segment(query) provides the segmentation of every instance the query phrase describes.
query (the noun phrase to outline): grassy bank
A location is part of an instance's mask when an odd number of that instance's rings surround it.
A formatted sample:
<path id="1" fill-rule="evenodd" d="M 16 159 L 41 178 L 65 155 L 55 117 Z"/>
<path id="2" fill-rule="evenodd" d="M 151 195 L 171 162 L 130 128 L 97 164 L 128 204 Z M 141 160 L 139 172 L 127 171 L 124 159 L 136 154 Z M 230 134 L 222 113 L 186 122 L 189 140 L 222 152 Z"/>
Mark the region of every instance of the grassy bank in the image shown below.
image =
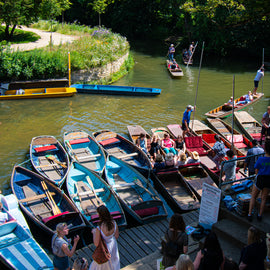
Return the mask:
<path id="1" fill-rule="evenodd" d="M 53 30 L 61 33 L 80 36 L 79 39 L 71 43 L 67 43 L 57 46 L 51 46 L 26 52 L 15 51 L 15 52 L 11 51 L 9 47 L 3 46 L 0 49 L 0 77 L 1 81 L 16 80 L 46 79 L 65 76 L 67 74 L 68 58 L 68 52 L 70 52 L 71 58 L 71 68 L 73 71 L 78 70 L 86 70 L 95 67 L 100 67 L 118 59 L 129 51 L 129 44 L 126 39 L 118 34 L 114 33 L 107 29 L 99 28 L 90 28 L 85 26 L 81 26 L 73 24 L 66 24 L 62 25 L 55 22 Z M 49 22 L 42 21 L 31 26 L 48 31 Z"/>

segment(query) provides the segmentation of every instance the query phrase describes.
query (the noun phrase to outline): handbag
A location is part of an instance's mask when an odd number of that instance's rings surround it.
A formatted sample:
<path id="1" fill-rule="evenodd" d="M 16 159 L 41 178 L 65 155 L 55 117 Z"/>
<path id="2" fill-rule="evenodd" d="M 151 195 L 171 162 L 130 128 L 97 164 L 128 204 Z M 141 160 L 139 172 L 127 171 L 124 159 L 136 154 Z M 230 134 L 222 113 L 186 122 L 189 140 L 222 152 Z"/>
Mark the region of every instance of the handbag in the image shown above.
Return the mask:
<path id="1" fill-rule="evenodd" d="M 102 237 L 102 236 L 100 232 L 100 239 L 98 245 L 94 251 L 92 255 L 93 260 L 97 263 L 99 264 L 103 264 L 107 262 L 111 257 L 111 255 L 103 238 Z"/>

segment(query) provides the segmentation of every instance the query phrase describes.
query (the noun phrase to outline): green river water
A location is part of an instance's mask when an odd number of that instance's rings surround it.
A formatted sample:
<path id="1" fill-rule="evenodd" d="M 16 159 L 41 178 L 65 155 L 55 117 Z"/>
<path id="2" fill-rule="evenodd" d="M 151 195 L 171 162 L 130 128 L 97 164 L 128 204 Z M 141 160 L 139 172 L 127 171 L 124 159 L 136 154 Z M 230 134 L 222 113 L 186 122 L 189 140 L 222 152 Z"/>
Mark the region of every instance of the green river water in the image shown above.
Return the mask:
<path id="1" fill-rule="evenodd" d="M 40 135 L 55 135 L 62 143 L 62 137 L 65 131 L 77 129 L 82 129 L 90 133 L 100 129 L 110 129 L 127 136 L 127 125 L 138 124 L 142 126 L 149 132 L 152 127 L 164 126 L 174 123 L 180 123 L 183 112 L 188 104 L 194 104 L 195 95 L 198 77 L 198 60 L 194 62 L 194 66 L 187 68 L 183 67 L 184 75 L 181 79 L 172 79 L 165 67 L 165 57 L 151 56 L 143 53 L 133 52 L 136 63 L 134 69 L 126 76 L 115 84 L 120 85 L 127 85 L 162 88 L 162 94 L 156 97 L 141 97 L 96 95 L 78 94 L 71 98 L 64 98 L 32 100 L 22 100 L 0 101 L 0 187 L 5 195 L 10 193 L 10 179 L 13 166 L 23 162 L 29 158 L 29 147 L 32 137 Z M 232 87 L 233 75 L 235 75 L 235 97 L 245 94 L 253 88 L 253 81 L 256 71 L 259 67 L 257 63 L 247 68 L 246 63 L 239 61 L 223 63 L 212 60 L 211 63 L 205 59 L 202 65 L 198 90 L 197 107 L 195 117 L 204 121 L 204 113 L 227 101 L 232 94 Z M 270 79 L 267 72 L 263 82 L 265 97 L 254 105 L 249 107 L 247 111 L 260 121 L 262 116 L 270 102 Z M 261 81 L 259 90 L 261 90 L 262 83 Z"/>

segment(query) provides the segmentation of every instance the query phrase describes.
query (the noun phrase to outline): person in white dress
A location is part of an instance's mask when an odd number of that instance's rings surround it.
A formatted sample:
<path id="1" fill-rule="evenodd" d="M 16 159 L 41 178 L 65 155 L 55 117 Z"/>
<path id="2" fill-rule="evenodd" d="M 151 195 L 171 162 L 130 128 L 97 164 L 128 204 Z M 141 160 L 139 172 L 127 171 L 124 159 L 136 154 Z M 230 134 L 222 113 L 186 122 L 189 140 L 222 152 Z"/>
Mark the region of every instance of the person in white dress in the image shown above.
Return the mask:
<path id="1" fill-rule="evenodd" d="M 117 243 L 117 239 L 119 236 L 119 232 L 118 227 L 116 223 L 113 219 L 105 205 L 102 205 L 97 208 L 97 213 L 98 211 L 100 221 L 99 226 L 95 229 L 92 230 L 93 236 L 93 241 L 95 246 L 97 247 L 99 243 L 101 237 L 103 238 L 111 255 L 111 257 L 108 262 L 107 262 L 103 264 L 98 264 L 97 262 L 93 261 L 90 266 L 89 270 L 119 270 L 120 268 L 120 261 Z"/>

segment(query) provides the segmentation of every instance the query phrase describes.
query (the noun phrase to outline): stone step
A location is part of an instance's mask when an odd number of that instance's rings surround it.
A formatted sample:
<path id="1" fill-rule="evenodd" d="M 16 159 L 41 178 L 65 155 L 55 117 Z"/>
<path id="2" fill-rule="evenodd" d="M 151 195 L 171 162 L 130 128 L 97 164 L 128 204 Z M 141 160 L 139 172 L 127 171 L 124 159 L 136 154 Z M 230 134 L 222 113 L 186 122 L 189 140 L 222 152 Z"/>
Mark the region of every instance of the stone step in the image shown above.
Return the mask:
<path id="1" fill-rule="evenodd" d="M 234 245 L 241 249 L 242 248 L 247 244 L 247 233 L 250 226 L 250 225 L 239 224 L 239 223 L 233 220 L 227 219 L 223 219 L 214 224 L 213 227 L 214 232 L 215 231 L 219 238 L 224 237 Z"/>

